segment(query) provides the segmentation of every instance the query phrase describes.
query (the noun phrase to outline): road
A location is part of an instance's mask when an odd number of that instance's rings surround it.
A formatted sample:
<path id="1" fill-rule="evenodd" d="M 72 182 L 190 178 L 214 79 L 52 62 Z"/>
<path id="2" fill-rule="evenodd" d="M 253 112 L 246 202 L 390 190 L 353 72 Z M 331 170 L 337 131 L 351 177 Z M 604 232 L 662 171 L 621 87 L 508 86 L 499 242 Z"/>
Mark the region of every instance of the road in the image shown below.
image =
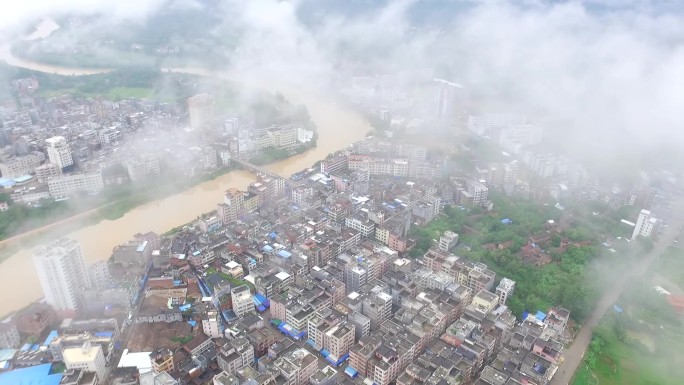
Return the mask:
<path id="1" fill-rule="evenodd" d="M 684 222 L 684 200 L 680 199 L 673 204 L 672 219 L 670 226 L 654 244 L 654 248 L 633 266 L 620 278 L 602 296 L 580 330 L 570 347 L 564 351 L 565 360 L 550 383 L 552 385 L 565 385 L 570 384 L 575 372 L 581 363 L 592 336 L 592 332 L 607 311 L 618 299 L 628 282 L 635 277 L 643 275 L 658 256 L 663 253 L 679 234 L 679 230 Z"/>
<path id="2" fill-rule="evenodd" d="M 127 349 L 128 344 L 130 340 L 137 316 L 144 299 L 144 290 L 141 290 L 135 304 L 134 303 L 129 313 L 131 317 L 125 316 L 124 320 L 120 326 L 120 333 L 116 338 L 115 345 L 118 341 L 120 345 L 120 349 L 116 349 L 112 355 L 111 361 L 108 364 L 105 376 L 106 381 L 104 383 L 106 384 L 110 382 L 110 378 L 113 372 L 117 367 L 123 355 L 123 350 Z M 128 323 L 129 319 L 131 323 Z"/>

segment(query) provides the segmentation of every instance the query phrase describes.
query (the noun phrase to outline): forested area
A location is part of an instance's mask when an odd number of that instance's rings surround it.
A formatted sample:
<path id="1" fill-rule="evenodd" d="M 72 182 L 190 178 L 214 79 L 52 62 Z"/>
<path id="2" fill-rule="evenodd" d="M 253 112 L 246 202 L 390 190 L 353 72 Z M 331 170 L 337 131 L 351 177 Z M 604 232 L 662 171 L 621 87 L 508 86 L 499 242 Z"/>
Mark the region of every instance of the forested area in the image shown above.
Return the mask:
<path id="1" fill-rule="evenodd" d="M 597 296 L 597 272 L 592 268 L 591 263 L 607 252 L 600 245 L 600 237 L 587 226 L 586 221 L 579 217 L 569 221 L 560 234 L 553 233 L 544 251 L 552 258 L 552 262 L 539 267 L 524 262 L 520 254 L 521 247 L 527 244 L 530 236 L 544 231 L 544 226 L 549 219 L 559 223 L 562 216 L 573 217 L 572 213 L 564 212 L 554 207 L 529 200 L 514 199 L 495 193 L 490 197 L 494 203 L 494 211 L 487 212 L 479 208 L 469 208 L 454 206 L 445 206 L 444 213 L 426 226 L 413 226 L 409 236 L 417 242 L 410 254 L 414 257 L 420 257 L 428 250 L 444 231 L 450 230 L 460 234 L 459 246 L 452 252 L 462 257 L 485 263 L 497 274 L 497 279 L 507 277 L 517 282 L 514 294 L 508 301 L 508 305 L 516 316 L 520 317 L 523 311 L 547 310 L 551 306 L 558 305 L 568 308 L 574 319 L 581 321 L 588 315 Z M 562 240 L 566 246 L 560 248 Z M 645 245 L 634 245 L 638 248 Z"/>

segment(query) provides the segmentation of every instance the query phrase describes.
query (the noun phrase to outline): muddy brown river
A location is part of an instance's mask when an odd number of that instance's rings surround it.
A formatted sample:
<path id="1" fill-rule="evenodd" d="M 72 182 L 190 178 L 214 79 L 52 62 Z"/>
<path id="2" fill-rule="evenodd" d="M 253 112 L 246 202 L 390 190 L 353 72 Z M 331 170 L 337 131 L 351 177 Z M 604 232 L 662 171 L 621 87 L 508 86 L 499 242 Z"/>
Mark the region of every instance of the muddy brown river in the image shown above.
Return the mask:
<path id="1" fill-rule="evenodd" d="M 235 171 L 168 197 L 137 207 L 118 219 L 101 221 L 97 224 L 84 227 L 67 235 L 79 242 L 87 263 L 108 258 L 115 246 L 131 238 L 135 233 L 151 231 L 162 233 L 192 220 L 200 214 L 214 209 L 222 199 L 223 191 L 231 187 L 244 189 L 255 177 L 246 171 Z M 371 129 L 366 120 L 356 112 L 318 93 L 272 82 L 251 85 L 273 92 L 279 92 L 292 102 L 306 105 L 318 129 L 317 147 L 305 153 L 265 166 L 270 170 L 286 176 L 306 168 L 331 153 L 344 148 L 350 144 L 361 139 Z M 5 314 L 21 308 L 43 296 L 34 268 L 31 256 L 31 250 L 25 247 L 0 263 L 0 314 Z M 12 65 L 39 71 L 69 75 L 83 75 L 106 71 L 101 69 L 67 68 L 26 61 L 11 55 L 8 46 L 0 47 L 0 59 Z M 207 73 L 197 69 L 173 69 L 175 71 L 216 76 L 240 80 L 239 76 L 221 73 Z M 50 239 L 49 231 L 44 237 Z"/>

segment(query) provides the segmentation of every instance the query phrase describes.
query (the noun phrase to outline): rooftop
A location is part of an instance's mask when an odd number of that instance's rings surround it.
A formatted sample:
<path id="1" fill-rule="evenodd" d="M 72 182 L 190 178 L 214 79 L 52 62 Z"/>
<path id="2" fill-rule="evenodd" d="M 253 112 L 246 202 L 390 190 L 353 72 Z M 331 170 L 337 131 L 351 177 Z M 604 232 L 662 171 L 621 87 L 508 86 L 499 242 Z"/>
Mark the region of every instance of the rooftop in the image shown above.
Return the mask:
<path id="1" fill-rule="evenodd" d="M 98 345 L 90 345 L 89 343 L 85 343 L 83 346 L 71 347 L 63 349 L 62 354 L 65 361 L 78 362 L 90 361 L 94 361 L 97 355 L 103 349 Z"/>
<path id="2" fill-rule="evenodd" d="M 57 385 L 61 382 L 63 375 L 61 374 L 50 374 L 52 364 L 45 364 L 26 368 L 18 369 L 8 372 L 0 374 L 0 385 Z"/>

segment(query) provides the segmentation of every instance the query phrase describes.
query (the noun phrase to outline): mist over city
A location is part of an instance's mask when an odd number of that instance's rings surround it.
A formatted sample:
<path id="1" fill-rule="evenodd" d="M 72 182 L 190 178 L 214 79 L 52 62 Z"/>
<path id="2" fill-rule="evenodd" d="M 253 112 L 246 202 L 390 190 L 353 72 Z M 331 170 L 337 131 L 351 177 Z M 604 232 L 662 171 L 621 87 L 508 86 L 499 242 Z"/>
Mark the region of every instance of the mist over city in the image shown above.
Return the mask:
<path id="1" fill-rule="evenodd" d="M 681 384 L 684 379 L 684 253 L 678 243 L 684 212 L 684 114 L 684 5 L 675 0 L 120 0 L 38 0 L 3 4 L 0 17 L 0 385 L 337 385 L 514 385 Z"/>

